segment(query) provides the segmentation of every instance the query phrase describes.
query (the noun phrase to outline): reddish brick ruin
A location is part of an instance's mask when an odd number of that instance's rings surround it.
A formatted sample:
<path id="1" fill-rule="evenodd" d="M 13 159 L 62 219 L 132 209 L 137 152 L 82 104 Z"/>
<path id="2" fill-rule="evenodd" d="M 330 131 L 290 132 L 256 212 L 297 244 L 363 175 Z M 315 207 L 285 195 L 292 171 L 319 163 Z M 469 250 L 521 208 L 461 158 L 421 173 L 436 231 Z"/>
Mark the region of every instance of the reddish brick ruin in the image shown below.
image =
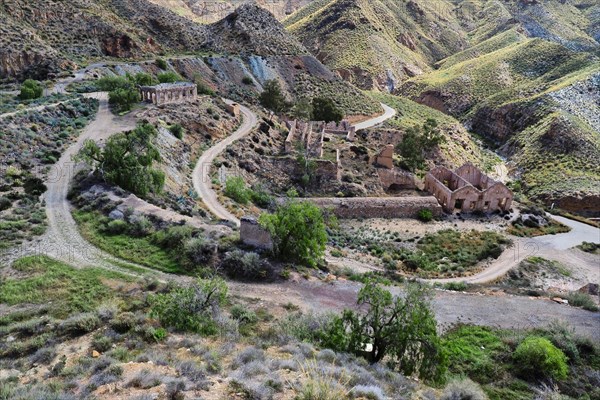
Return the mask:
<path id="1" fill-rule="evenodd" d="M 471 163 L 467 163 L 454 171 L 439 166 L 431 170 L 425 178 L 425 189 L 434 195 L 446 212 L 454 212 L 457 208 L 462 212 L 468 212 L 479 211 L 483 212 L 506 211 L 512 207 L 513 193 L 503 184 L 494 180 L 483 173 Z"/>

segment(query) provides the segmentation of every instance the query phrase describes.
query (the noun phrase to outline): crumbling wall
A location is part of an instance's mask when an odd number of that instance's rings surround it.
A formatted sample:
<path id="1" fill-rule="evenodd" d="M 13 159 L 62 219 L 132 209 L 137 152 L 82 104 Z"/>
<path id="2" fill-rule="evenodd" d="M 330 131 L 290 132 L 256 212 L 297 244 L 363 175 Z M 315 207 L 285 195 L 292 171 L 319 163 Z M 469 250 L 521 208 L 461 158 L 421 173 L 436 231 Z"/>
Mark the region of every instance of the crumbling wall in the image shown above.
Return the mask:
<path id="1" fill-rule="evenodd" d="M 416 217 L 418 212 L 423 209 L 429 209 L 435 217 L 442 215 L 442 208 L 435 197 L 431 196 L 407 196 L 405 197 L 377 197 L 355 198 L 311 198 L 306 200 L 310 201 L 320 207 L 329 209 L 339 218 L 345 219 L 366 218 L 384 218 L 388 219 L 397 218 L 412 218 Z"/>
<path id="2" fill-rule="evenodd" d="M 258 221 L 252 217 L 244 217 L 241 219 L 240 232 L 240 240 L 246 245 L 265 250 L 272 250 L 273 244 L 270 233 L 259 225 Z"/>

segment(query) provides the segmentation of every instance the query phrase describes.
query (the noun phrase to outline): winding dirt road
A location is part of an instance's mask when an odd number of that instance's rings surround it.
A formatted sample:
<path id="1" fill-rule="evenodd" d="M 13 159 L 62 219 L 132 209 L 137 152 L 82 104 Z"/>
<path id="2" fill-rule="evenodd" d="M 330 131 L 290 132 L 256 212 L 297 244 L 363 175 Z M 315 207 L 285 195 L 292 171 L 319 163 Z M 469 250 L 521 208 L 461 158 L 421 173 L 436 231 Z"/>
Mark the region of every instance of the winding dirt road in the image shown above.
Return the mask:
<path id="1" fill-rule="evenodd" d="M 203 153 L 197 162 L 193 172 L 192 178 L 194 189 L 208 208 L 210 212 L 220 219 L 233 222 L 236 226 L 240 226 L 240 220 L 227 210 L 218 200 L 216 192 L 212 188 L 212 183 L 210 177 L 210 172 L 214 159 L 230 145 L 234 142 L 249 134 L 258 123 L 257 116 L 248 108 L 240 105 L 240 109 L 243 116 L 243 120 L 241 126 L 231 135 L 217 143 Z M 224 99 L 226 103 L 231 104 L 234 102 Z"/>
<path id="2" fill-rule="evenodd" d="M 61 157 L 47 182 L 48 190 L 45 197 L 49 226 L 46 234 L 35 244 L 17 250 L 11 259 L 32 254 L 44 254 L 78 267 L 96 266 L 139 276 L 149 273 L 163 280 L 188 281 L 192 278 L 162 273 L 123 261 L 93 246 L 81 236 L 71 214 L 67 194 L 70 180 L 76 168 L 71 159 L 86 139 L 102 140 L 117 132 L 133 128 L 136 122 L 132 116 L 116 117 L 109 112 L 106 94 L 96 94 L 101 102 L 95 119 L 86 128 L 75 143 Z M 544 300 L 534 300 L 523 297 L 488 297 L 455 293 L 437 292 L 434 302 L 435 314 L 441 323 L 448 324 L 460 321 L 508 328 L 538 326 L 543 326 L 556 319 L 564 321 L 581 333 L 600 339 L 600 314 L 560 305 Z M 247 297 L 258 298 L 269 304 L 282 304 L 292 301 L 305 308 L 319 312 L 353 306 L 361 285 L 353 282 L 339 281 L 332 284 L 318 281 L 301 280 L 270 284 L 249 284 L 228 282 L 232 293 Z M 249 133 L 256 124 L 256 117 L 247 107 L 242 107 L 244 121 L 241 127 L 231 136 L 220 142 L 203 154 L 194 172 L 194 187 L 214 213 L 221 218 L 235 221 L 234 217 L 217 202 L 216 195 L 210 185 L 209 172 L 214 158 L 230 144 Z M 136 270 L 122 268 L 125 264 L 134 266 Z M 391 288 L 395 293 L 401 293 L 399 288 Z M 370 121 L 374 126 L 382 121 Z"/>

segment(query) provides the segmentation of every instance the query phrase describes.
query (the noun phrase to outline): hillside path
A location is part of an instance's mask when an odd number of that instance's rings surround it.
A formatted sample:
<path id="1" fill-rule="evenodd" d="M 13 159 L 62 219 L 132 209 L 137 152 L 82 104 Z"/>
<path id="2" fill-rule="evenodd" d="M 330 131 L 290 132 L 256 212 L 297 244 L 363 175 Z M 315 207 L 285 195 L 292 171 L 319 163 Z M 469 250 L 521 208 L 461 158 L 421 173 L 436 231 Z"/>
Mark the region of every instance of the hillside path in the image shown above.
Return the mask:
<path id="1" fill-rule="evenodd" d="M 233 134 L 218 142 L 204 152 L 198 160 L 192 174 L 192 178 L 194 189 L 205 204 L 211 213 L 220 219 L 233 222 L 236 226 L 240 226 L 240 220 L 230 212 L 219 201 L 216 193 L 213 189 L 210 177 L 210 173 L 214 159 L 230 145 L 250 133 L 258 122 L 257 116 L 248 108 L 240 105 L 240 109 L 243 116 L 243 120 L 241 125 Z M 231 101 L 224 99 L 226 103 L 231 104 Z"/>
<path id="2" fill-rule="evenodd" d="M 210 177 L 210 173 L 214 159 L 230 145 L 250 133 L 258 122 L 257 116 L 247 107 L 241 106 L 241 111 L 244 118 L 241 126 L 231 135 L 217 143 L 203 153 L 199 159 L 194 169 L 192 177 L 194 188 L 211 213 L 220 219 L 229 221 L 240 227 L 240 220 L 235 216 L 223 205 L 219 201 L 216 193 L 212 188 L 212 183 Z M 385 112 L 377 117 L 367 120 L 355 125 L 357 130 L 369 128 L 380 124 L 396 115 L 396 110 L 382 103 L 380 103 Z M 232 101 L 224 99 L 229 105 Z"/>

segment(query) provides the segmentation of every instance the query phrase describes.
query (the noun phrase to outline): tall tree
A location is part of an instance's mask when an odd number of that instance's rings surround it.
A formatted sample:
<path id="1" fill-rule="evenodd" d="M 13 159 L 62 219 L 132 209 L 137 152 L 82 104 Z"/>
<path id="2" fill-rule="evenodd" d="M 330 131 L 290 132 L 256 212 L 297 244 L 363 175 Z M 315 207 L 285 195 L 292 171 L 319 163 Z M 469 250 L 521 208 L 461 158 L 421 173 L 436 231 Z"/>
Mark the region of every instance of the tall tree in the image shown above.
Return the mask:
<path id="1" fill-rule="evenodd" d="M 344 118 L 344 114 L 335 104 L 331 98 L 315 97 L 312 102 L 313 116 L 313 120 L 317 121 L 334 122 L 338 123 Z"/>
<path id="2" fill-rule="evenodd" d="M 369 279 L 358 294 L 357 304 L 360 311 L 345 310 L 342 316 L 333 321 L 325 338 L 332 347 L 363 356 L 371 363 L 377 363 L 388 357 L 390 362 L 406 375 L 418 374 L 422 379 L 441 380 L 446 370 L 447 359 L 437 334 L 435 317 L 431 307 L 431 293 L 425 286 L 414 284 L 407 286 L 406 294 L 402 296 L 395 296 Z"/>
<path id="3" fill-rule="evenodd" d="M 437 120 L 431 119 L 427 119 L 422 126 L 415 126 L 407 129 L 400 143 L 396 147 L 403 160 L 403 167 L 412 172 L 425 167 L 425 155 L 445 140 L 438 128 Z"/>
<path id="4" fill-rule="evenodd" d="M 87 140 L 77 157 L 95 167 L 102 175 L 106 181 L 121 187 L 143 197 L 150 192 L 161 192 L 165 179 L 163 171 L 153 168 L 153 164 L 160 161 L 160 154 L 152 142 L 158 133 L 153 125 L 145 122 L 139 124 L 134 130 L 117 134 L 111 137 L 103 148 L 99 147 L 97 143 L 91 140 Z"/>
<path id="5" fill-rule="evenodd" d="M 285 204 L 280 206 L 274 214 L 263 213 L 260 217 L 260 224 L 270 232 L 274 243 L 274 251 L 277 256 L 314 267 L 323 259 L 327 240 L 326 226 L 324 217 L 320 209 L 315 205 L 309 202 L 303 202 L 295 200 L 290 200 Z"/>
<path id="6" fill-rule="evenodd" d="M 281 113 L 285 111 L 289 108 L 289 105 L 285 98 L 280 83 L 276 80 L 267 80 L 263 86 L 263 91 L 259 97 L 260 104 L 264 107 L 276 113 Z"/>

